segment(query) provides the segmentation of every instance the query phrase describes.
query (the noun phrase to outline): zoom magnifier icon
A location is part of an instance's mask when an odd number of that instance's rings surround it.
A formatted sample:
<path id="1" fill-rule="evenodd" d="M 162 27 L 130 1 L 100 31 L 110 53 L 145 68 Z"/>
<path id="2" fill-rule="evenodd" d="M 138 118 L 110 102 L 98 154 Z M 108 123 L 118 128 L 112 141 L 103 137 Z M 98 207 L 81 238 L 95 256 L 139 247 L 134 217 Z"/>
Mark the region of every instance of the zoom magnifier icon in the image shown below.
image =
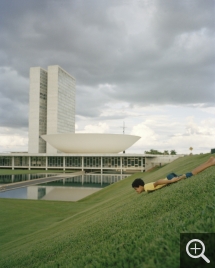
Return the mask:
<path id="1" fill-rule="evenodd" d="M 207 263 L 210 263 L 210 261 L 204 254 L 205 250 L 205 246 L 203 242 L 201 240 L 197 239 L 193 239 L 189 241 L 186 246 L 186 251 L 189 257 L 190 256 L 192 258 L 200 258 L 200 257 L 204 259 Z M 191 243 L 196 243 L 194 244 L 195 246 L 191 248 L 191 246 L 189 249 L 189 247 Z M 193 250 L 192 251 L 192 252 L 189 251 Z M 200 253 L 200 254 L 197 253 L 201 252 Z M 200 246 L 201 244 L 201 248 Z"/>

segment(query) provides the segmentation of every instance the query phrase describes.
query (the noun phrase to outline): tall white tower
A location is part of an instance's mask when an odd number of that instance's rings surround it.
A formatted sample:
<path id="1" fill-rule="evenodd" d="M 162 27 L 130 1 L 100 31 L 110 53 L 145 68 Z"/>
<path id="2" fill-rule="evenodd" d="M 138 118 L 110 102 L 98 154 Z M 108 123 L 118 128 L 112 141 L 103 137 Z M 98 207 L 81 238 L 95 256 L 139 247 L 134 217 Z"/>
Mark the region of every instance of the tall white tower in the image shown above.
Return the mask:
<path id="1" fill-rule="evenodd" d="M 47 133 L 47 71 L 39 67 L 31 67 L 30 70 L 30 80 L 29 103 L 29 134 L 28 132 L 29 140 L 28 149 L 29 153 L 46 153 L 46 142 L 39 136 Z"/>
<path id="2" fill-rule="evenodd" d="M 48 72 L 39 67 L 34 67 L 30 68 L 30 86 L 29 109 L 29 153 L 57 153 L 57 150 L 43 140 L 39 135 L 47 134 L 64 133 L 68 132 L 73 133 L 75 132 L 75 79 L 58 65 L 48 66 Z"/>
<path id="3" fill-rule="evenodd" d="M 47 108 L 47 134 L 66 133 L 68 132 L 73 133 L 75 132 L 75 79 L 63 69 L 57 65 L 53 66 L 48 66 L 48 90 L 47 101 L 48 99 Z M 47 144 L 47 153 L 55 153 L 58 151 L 50 145 Z"/>

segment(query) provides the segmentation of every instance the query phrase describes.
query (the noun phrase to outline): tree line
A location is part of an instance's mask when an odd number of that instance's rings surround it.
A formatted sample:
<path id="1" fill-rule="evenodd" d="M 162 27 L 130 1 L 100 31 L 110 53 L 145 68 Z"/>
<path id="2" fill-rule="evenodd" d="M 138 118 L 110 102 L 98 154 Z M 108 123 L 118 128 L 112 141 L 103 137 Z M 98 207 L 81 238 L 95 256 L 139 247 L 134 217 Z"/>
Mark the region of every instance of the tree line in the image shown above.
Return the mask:
<path id="1" fill-rule="evenodd" d="M 149 154 L 164 155 L 176 155 L 177 154 L 175 150 L 170 150 L 170 153 L 168 150 L 164 150 L 164 152 L 160 152 L 157 150 L 152 149 L 149 151 L 145 151 L 145 154 Z"/>

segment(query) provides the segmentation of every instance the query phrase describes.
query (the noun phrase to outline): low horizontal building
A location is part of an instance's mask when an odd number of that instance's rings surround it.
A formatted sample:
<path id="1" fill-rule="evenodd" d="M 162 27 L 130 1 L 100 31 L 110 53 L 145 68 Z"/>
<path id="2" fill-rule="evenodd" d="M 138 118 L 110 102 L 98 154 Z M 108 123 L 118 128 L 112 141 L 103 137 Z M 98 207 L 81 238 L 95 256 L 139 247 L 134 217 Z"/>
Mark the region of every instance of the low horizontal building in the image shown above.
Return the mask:
<path id="1" fill-rule="evenodd" d="M 1 153 L 0 156 L 0 168 L 16 170 L 14 169 L 29 169 L 27 170 L 37 169 L 52 170 L 56 169 L 64 171 L 67 170 L 83 170 L 87 172 L 97 172 L 101 173 L 110 172 L 128 173 L 141 172 L 147 171 L 156 166 L 161 166 L 169 163 L 184 155 L 160 155 L 138 154 L 70 154 L 61 153 L 53 154 L 47 154 L 11 153 L 7 154 Z"/>

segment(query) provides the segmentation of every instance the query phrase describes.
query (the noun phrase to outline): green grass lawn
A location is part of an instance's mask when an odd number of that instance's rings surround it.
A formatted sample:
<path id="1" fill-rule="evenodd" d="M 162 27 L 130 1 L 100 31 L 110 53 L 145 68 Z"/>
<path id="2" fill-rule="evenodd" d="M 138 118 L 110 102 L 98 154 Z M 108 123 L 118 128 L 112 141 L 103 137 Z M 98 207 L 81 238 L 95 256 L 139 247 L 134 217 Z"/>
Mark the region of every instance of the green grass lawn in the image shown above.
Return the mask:
<path id="1" fill-rule="evenodd" d="M 0 267 L 9 268 L 43 267 L 50 268 L 59 267 L 86 268 L 107 267 L 131 267 L 136 268 L 140 267 L 149 268 L 153 267 L 166 268 L 179 267 L 180 257 L 180 233 L 193 232 L 204 232 L 215 233 L 215 166 L 210 168 L 198 175 L 163 188 L 152 193 L 144 193 L 139 195 L 130 187 L 134 178 L 142 176 L 146 183 L 165 177 L 171 170 L 179 174 L 190 171 L 199 164 L 207 160 L 210 154 L 206 155 L 190 156 L 180 158 L 164 167 L 152 172 L 135 174 L 121 181 L 106 187 L 100 191 L 77 202 L 64 202 L 17 200 L 0 199 Z"/>

